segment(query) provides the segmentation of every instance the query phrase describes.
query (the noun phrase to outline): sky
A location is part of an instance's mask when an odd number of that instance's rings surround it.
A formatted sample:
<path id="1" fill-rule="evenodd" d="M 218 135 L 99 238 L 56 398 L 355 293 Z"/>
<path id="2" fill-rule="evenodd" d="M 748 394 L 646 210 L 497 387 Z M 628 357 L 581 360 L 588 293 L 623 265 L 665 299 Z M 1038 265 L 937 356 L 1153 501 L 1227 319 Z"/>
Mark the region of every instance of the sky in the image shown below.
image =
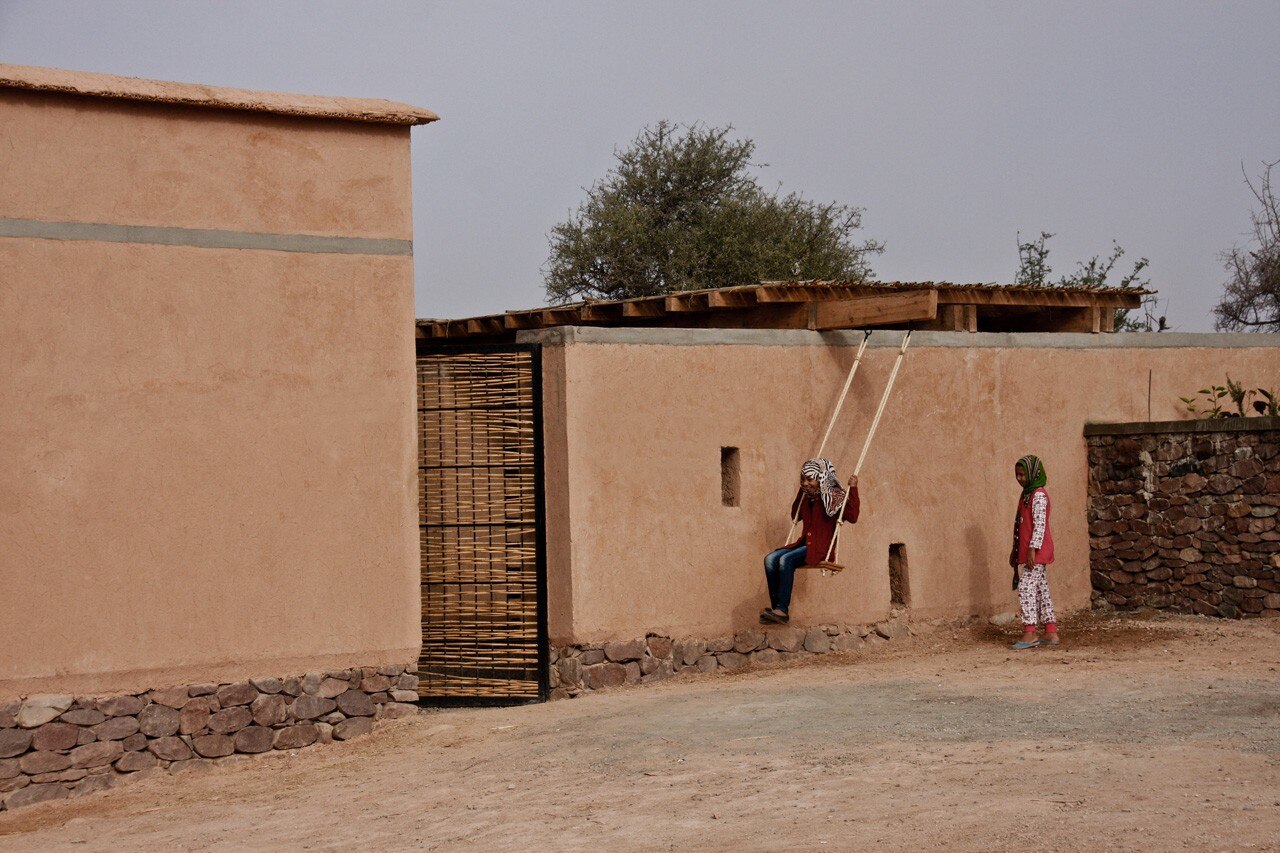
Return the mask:
<path id="1" fill-rule="evenodd" d="M 760 182 L 811 198 L 865 207 L 863 235 L 887 244 L 872 266 L 878 279 L 1011 283 L 1017 270 L 1017 236 L 1051 232 L 1049 263 L 1056 277 L 1118 242 L 1128 253 L 1116 269 L 1143 255 L 1173 329 L 1206 332 L 1225 277 L 1219 254 L 1247 238 L 1252 199 L 1243 177 L 1280 158 L 1280 50 L 1280 2 L 1035 2 L 576 2 L 330 2 L 326 0 L 0 0 L 0 61 L 255 89 L 393 99 L 432 109 L 442 121 L 413 130 L 416 301 L 418 316 L 459 317 L 544 305 L 542 274 L 551 228 L 571 214 L 613 163 L 613 151 L 659 120 L 735 127 L 736 135 L 755 140 Z"/>

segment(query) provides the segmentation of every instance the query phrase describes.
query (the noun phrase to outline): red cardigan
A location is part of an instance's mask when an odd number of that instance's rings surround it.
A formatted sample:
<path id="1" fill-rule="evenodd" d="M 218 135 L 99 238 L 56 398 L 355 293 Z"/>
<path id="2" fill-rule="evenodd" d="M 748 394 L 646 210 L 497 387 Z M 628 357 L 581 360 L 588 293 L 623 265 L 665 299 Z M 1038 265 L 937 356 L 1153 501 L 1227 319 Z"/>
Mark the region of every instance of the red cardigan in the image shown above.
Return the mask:
<path id="1" fill-rule="evenodd" d="M 805 566 L 816 566 L 826 558 L 836 526 L 835 519 L 827 515 L 820 496 L 809 497 L 800 489 L 792 506 L 791 517 L 802 522 L 803 527 L 800 538 L 786 546 L 789 550 L 803 545 L 807 548 Z M 859 517 L 860 503 L 858 491 L 856 487 L 849 491 L 848 499 L 844 507 L 843 519 L 850 523 L 856 523 Z"/>

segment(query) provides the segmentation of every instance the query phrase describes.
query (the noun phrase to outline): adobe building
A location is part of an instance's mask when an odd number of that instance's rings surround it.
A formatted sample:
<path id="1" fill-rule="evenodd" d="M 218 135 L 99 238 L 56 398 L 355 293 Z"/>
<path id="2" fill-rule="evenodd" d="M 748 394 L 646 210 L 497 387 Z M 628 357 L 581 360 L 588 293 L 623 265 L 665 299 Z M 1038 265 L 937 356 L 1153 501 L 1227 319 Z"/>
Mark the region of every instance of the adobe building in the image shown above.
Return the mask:
<path id="1" fill-rule="evenodd" d="M 386 101 L 256 92 L 0 64 L 0 464 L 0 797 L 32 801 L 96 783 L 103 769 L 130 770 L 192 758 L 306 745 L 349 718 L 348 733 L 359 732 L 383 705 L 412 700 L 419 635 L 416 517 L 410 128 L 436 119 L 430 111 Z"/>
<path id="2" fill-rule="evenodd" d="M 1229 375 L 1252 387 L 1273 385 L 1280 359 L 1280 335 L 1109 333 L 1116 308 L 1138 306 L 1139 293 L 916 283 L 854 285 L 797 281 L 614 302 L 594 302 L 450 321 L 418 321 L 423 457 L 424 625 L 438 632 L 439 642 L 424 644 L 422 678 L 449 688 L 431 672 L 503 657 L 517 616 L 500 595 L 480 611 L 455 608 L 465 586 L 508 582 L 522 564 L 545 609 L 544 696 L 663 677 L 684 666 L 728 670 L 782 654 L 847 648 L 904 630 L 903 622 L 1016 613 L 1008 561 L 1018 489 L 1012 469 L 1019 456 L 1034 452 L 1046 462 L 1057 558 L 1050 572 L 1055 606 L 1064 613 L 1089 607 L 1091 596 L 1087 425 L 1187 419 L 1181 397 Z M 858 329 L 876 327 L 826 451 L 845 481 L 860 451 L 907 327 L 915 329 L 861 475 L 862 518 L 842 535 L 840 574 L 799 571 L 789 629 L 762 629 L 756 617 L 768 603 L 761 557 L 786 541 L 800 463 L 814 454 L 861 339 Z M 541 469 L 515 467 L 514 425 L 491 420 L 494 399 L 510 415 L 518 388 L 523 429 L 542 443 Z M 507 464 L 478 491 L 453 488 L 450 474 L 474 483 L 476 463 Z M 512 513 L 522 493 L 543 501 L 545 513 Z M 488 649 L 475 640 L 486 622 L 504 626 Z M 531 523 L 545 521 L 545 553 L 535 553 Z M 491 517 L 459 504 L 506 505 Z M 450 632 L 473 637 L 470 649 L 447 643 Z M 432 436 L 470 434 L 454 446 Z M 537 636 L 529 609 L 525 639 Z"/>

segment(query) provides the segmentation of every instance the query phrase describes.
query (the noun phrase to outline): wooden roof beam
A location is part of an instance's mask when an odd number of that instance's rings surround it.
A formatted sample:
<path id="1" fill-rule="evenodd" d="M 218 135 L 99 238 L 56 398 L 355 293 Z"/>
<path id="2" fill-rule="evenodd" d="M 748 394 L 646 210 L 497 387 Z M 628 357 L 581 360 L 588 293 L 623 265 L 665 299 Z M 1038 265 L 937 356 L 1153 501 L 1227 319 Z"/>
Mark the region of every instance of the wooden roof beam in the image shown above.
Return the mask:
<path id="1" fill-rule="evenodd" d="M 709 308 L 708 293 L 703 292 L 699 293 L 672 294 L 667 296 L 664 301 L 665 310 L 669 313 L 696 312 L 704 311 Z"/>
<path id="2" fill-rule="evenodd" d="M 547 308 L 540 311 L 543 326 L 571 325 L 580 318 L 580 307 L 564 307 L 562 308 Z"/>
<path id="3" fill-rule="evenodd" d="M 541 311 L 519 311 L 506 313 L 503 318 L 504 327 L 508 330 L 517 330 L 537 328 L 542 326 Z"/>
<path id="4" fill-rule="evenodd" d="M 753 296 L 758 303 L 781 303 L 812 302 L 830 300 L 842 300 L 857 296 L 864 291 L 846 287 L 789 285 L 758 285 L 753 292 Z"/>
<path id="5" fill-rule="evenodd" d="M 614 321 L 624 316 L 624 310 L 621 304 L 614 302 L 607 303 L 588 303 L 581 308 L 580 315 L 582 319 L 587 321 L 602 322 Z"/>
<path id="6" fill-rule="evenodd" d="M 1107 291 L 1093 293 L 1075 292 L 1059 292 L 1049 289 L 1033 291 L 1010 291 L 1000 290 L 984 291 L 963 288 L 939 291 L 939 301 L 944 304 L 992 305 L 1038 307 L 1102 307 L 1125 308 L 1140 307 L 1142 294 Z"/>
<path id="7" fill-rule="evenodd" d="M 709 308 L 718 309 L 753 307 L 757 302 L 756 292 L 752 290 L 723 290 L 707 292 L 707 304 Z"/>
<path id="8" fill-rule="evenodd" d="M 647 299 L 622 302 L 622 316 L 628 318 L 650 318 L 663 316 L 666 312 L 665 299 L 661 297 Z"/>
<path id="9" fill-rule="evenodd" d="M 810 303 L 809 328 L 813 330 L 827 330 L 863 328 L 906 323 L 932 321 L 938 316 L 938 292 L 934 290 L 924 290 L 879 296 L 869 296 L 840 301 Z"/>

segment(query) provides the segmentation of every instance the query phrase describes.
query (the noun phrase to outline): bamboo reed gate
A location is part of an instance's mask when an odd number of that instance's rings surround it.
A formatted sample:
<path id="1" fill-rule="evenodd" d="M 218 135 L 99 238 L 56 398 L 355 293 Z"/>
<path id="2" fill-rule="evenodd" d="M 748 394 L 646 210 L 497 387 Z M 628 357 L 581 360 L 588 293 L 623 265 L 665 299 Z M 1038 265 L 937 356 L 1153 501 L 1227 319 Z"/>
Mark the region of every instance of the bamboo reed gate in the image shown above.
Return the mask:
<path id="1" fill-rule="evenodd" d="M 421 558 L 422 645 L 419 693 L 423 700 L 443 704 L 486 704 L 545 700 L 548 694 L 544 527 L 542 505 L 541 379 L 540 352 L 536 346 L 488 346 L 424 351 L 418 357 L 419 493 Z"/>

